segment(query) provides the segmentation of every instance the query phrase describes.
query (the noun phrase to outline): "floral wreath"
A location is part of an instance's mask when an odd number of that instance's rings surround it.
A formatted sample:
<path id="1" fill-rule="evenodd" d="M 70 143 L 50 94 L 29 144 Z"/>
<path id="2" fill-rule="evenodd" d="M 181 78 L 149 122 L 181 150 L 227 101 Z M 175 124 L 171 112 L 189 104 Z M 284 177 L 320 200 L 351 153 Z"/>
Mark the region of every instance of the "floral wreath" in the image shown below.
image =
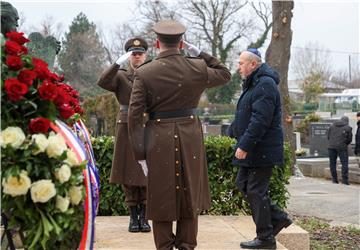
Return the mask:
<path id="1" fill-rule="evenodd" d="M 84 222 L 84 200 L 85 196 L 83 171 L 86 166 L 87 162 L 78 160 L 74 151 L 68 147 L 63 137 L 51 129 L 56 119 L 71 124 L 83 113 L 79 103 L 79 93 L 64 81 L 64 77 L 50 71 L 46 62 L 28 54 L 28 50 L 23 44 L 30 42 L 23 33 L 15 32 L 8 32 L 1 40 L 1 113 L 1 125 L 0 144 L 2 148 L 1 160 L 2 164 L 1 178 L 2 182 L 2 214 L 6 216 L 9 229 L 19 231 L 23 237 L 23 246 L 27 249 L 77 249 L 81 238 L 81 233 Z"/>

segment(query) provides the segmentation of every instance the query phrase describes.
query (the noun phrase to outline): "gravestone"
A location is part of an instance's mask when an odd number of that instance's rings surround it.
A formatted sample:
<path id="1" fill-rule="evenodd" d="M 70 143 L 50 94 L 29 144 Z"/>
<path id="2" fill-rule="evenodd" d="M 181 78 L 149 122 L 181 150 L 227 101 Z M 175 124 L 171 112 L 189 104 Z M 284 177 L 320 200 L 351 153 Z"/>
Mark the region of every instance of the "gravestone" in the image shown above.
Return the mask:
<path id="1" fill-rule="evenodd" d="M 309 135 L 310 155 L 312 156 L 327 157 L 328 155 L 328 141 L 327 136 L 328 130 L 332 123 L 322 122 L 313 122 L 315 123 L 310 123 L 309 131 L 310 129 Z"/>
<path id="2" fill-rule="evenodd" d="M 228 130 L 231 124 L 229 123 L 223 123 L 221 126 L 221 135 L 224 136 L 228 136 Z"/>
<path id="3" fill-rule="evenodd" d="M 331 118 L 331 112 L 325 112 L 317 111 L 316 110 L 315 115 L 321 116 L 319 117 L 323 119 L 326 118 L 324 119 L 328 118 Z"/>
<path id="4" fill-rule="evenodd" d="M 207 136 L 211 135 L 216 136 L 221 135 L 221 125 L 215 125 L 205 124 L 204 134 Z"/>

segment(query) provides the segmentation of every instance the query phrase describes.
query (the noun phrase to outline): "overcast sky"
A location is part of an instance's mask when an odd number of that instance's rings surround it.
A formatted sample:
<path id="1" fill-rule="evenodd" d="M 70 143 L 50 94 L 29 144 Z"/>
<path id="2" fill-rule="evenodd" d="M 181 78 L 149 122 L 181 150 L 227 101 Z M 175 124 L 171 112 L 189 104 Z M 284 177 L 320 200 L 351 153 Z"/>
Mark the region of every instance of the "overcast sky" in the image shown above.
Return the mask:
<path id="1" fill-rule="evenodd" d="M 344 0 L 332 1 L 314 0 L 310 1 L 306 0 L 296 0 L 293 15 L 292 27 L 293 31 L 292 54 L 310 42 L 316 42 L 321 46 L 331 51 L 331 57 L 329 59 L 337 69 L 348 69 L 349 54 L 353 57 L 359 57 L 360 53 L 359 42 L 360 31 L 359 17 L 360 7 L 359 0 Z M 100 24 L 104 27 L 110 27 L 115 23 L 125 22 L 130 19 L 134 19 L 136 12 L 135 0 L 130 1 L 128 0 L 112 1 L 106 0 L 102 1 L 88 0 L 69 1 L 65 0 L 61 1 L 46 1 L 14 0 L 9 2 L 21 13 L 25 16 L 24 27 L 37 26 L 46 15 L 53 16 L 56 21 L 63 23 L 66 31 L 74 17 L 81 12 L 85 13 L 89 19 L 98 25 Z M 262 51 L 267 50 L 264 47 Z"/>

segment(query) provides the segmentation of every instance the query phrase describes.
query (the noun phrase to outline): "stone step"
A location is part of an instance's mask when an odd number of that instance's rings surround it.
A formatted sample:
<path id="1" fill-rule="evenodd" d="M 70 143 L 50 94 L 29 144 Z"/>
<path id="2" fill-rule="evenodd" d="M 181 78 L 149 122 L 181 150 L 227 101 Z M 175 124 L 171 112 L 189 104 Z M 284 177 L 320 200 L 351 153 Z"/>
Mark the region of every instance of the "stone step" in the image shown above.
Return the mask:
<path id="1" fill-rule="evenodd" d="M 255 226 L 250 216 L 218 216 L 204 215 L 199 217 L 199 227 L 197 240 L 198 242 L 196 249 L 202 250 L 213 249 L 240 249 L 239 242 L 251 240 L 256 237 Z M 127 231 L 129 220 L 129 216 L 98 216 L 96 219 L 95 228 L 96 232 L 94 249 L 155 249 L 152 233 L 130 233 Z M 281 231 L 277 238 L 277 249 L 304 250 L 308 250 L 310 246 L 309 236 L 307 232 L 294 224 Z M 176 227 L 174 222 L 173 229 L 175 232 Z"/>

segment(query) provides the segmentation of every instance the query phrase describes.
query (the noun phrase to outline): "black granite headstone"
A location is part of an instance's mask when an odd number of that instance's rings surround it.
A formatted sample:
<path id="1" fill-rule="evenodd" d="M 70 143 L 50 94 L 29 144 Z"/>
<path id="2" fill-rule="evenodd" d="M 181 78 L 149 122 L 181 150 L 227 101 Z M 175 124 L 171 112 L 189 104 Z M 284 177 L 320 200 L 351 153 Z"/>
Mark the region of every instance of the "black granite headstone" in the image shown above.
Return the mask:
<path id="1" fill-rule="evenodd" d="M 310 155 L 312 156 L 327 157 L 328 155 L 328 141 L 327 136 L 328 130 L 332 123 L 316 122 L 314 123 L 310 123 L 310 130 L 309 135 L 310 135 L 309 139 L 310 151 Z"/>

